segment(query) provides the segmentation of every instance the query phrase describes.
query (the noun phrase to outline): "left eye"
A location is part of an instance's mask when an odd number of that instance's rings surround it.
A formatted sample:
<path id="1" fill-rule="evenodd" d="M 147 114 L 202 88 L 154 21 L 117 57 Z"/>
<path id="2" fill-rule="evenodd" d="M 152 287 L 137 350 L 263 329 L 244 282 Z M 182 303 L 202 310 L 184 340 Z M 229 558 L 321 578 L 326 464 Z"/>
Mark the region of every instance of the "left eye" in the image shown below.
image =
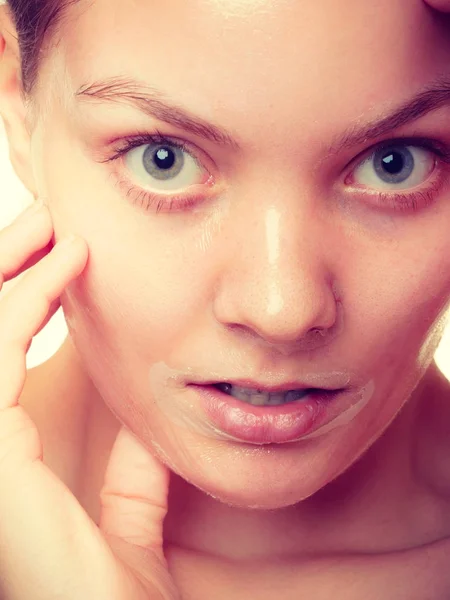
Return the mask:
<path id="1" fill-rule="evenodd" d="M 205 174 L 193 156 L 182 147 L 171 142 L 169 143 L 152 143 L 134 148 L 126 154 L 125 160 L 131 171 L 141 178 L 143 184 L 148 185 L 157 192 L 178 190 L 200 182 Z"/>
<path id="2" fill-rule="evenodd" d="M 425 182 L 436 166 L 436 155 L 431 151 L 415 146 L 398 145 L 385 146 L 376 150 L 355 169 L 352 174 L 352 183 L 378 191 L 390 191 L 410 189 L 418 186 Z"/>

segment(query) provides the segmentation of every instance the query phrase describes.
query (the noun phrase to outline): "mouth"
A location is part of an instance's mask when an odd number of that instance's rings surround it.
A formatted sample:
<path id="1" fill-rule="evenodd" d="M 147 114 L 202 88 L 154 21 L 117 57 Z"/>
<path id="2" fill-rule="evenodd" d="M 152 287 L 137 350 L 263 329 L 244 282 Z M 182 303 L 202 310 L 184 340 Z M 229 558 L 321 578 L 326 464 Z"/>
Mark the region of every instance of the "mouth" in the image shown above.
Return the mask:
<path id="1" fill-rule="evenodd" d="M 210 384 L 216 389 L 243 402 L 256 406 L 277 406 L 294 402 L 300 401 L 315 392 L 322 392 L 326 391 L 318 388 L 297 388 L 293 389 L 268 391 L 260 388 L 252 388 L 240 386 L 226 382 L 220 382 L 222 383 Z"/>
<path id="2" fill-rule="evenodd" d="M 334 413 L 340 412 L 344 409 L 342 396 L 338 390 L 326 390 L 315 388 L 304 388 L 300 389 L 265 391 L 261 394 L 261 388 L 243 388 L 227 382 L 202 383 L 189 386 L 196 392 L 205 415 L 216 431 L 226 435 L 230 439 L 247 443 L 260 444 L 284 443 L 298 440 L 319 427 L 328 418 L 332 418 Z"/>
<path id="3" fill-rule="evenodd" d="M 211 368 L 206 376 L 200 374 L 200 369 L 189 368 L 184 371 L 170 369 L 164 364 L 154 366 L 161 367 L 161 373 L 155 372 L 153 395 L 161 408 L 175 424 L 209 439 L 254 444 L 280 444 L 321 436 L 333 429 L 348 422 L 365 407 L 373 392 L 373 386 L 362 386 L 344 370 L 331 370 L 288 374 L 286 369 L 277 371 L 261 368 L 251 368 L 244 359 L 241 364 L 247 368 L 250 376 L 226 373 L 224 365 L 220 370 Z"/>

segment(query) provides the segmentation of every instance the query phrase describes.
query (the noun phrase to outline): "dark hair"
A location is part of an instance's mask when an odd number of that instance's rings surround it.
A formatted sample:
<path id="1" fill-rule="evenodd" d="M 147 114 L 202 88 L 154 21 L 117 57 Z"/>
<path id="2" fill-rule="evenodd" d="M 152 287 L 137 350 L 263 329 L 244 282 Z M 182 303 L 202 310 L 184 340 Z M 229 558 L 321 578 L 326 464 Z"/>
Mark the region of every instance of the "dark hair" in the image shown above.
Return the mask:
<path id="1" fill-rule="evenodd" d="M 76 4 L 80 0 L 7 0 L 7 4 L 18 35 L 18 41 L 21 57 L 21 82 L 24 95 L 28 97 L 32 96 L 39 74 L 39 70 L 46 48 L 50 47 L 50 43 L 60 34 L 63 22 L 71 5 Z"/>

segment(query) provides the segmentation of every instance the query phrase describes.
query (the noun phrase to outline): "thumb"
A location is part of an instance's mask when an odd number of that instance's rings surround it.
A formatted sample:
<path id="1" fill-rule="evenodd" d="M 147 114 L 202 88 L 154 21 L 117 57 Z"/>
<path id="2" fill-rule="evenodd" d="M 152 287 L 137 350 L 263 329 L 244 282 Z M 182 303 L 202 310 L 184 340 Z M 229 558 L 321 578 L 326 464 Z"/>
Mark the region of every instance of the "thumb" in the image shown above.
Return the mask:
<path id="1" fill-rule="evenodd" d="M 172 585 L 163 551 L 163 524 L 168 508 L 168 492 L 170 477 L 170 471 L 158 460 L 126 429 L 122 426 L 115 441 L 105 475 L 104 484 L 100 493 L 101 509 L 99 527 L 115 554 L 146 584 L 153 588 L 156 584 L 160 589 L 169 590 Z"/>

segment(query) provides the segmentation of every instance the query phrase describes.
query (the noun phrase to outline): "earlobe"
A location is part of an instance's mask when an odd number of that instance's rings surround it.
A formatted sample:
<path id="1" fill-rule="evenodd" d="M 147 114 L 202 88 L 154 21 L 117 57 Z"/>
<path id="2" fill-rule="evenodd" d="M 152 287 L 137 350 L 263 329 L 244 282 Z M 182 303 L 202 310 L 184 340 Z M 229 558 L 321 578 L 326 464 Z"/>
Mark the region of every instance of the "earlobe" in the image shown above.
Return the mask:
<path id="1" fill-rule="evenodd" d="M 32 195 L 36 196 L 31 159 L 31 139 L 27 124 L 27 112 L 22 93 L 21 82 L 21 72 L 20 53 L 17 41 L 16 31 L 5 6 L 0 6 L 0 115 L 3 121 L 9 147 L 9 158 L 16 174 Z"/>

